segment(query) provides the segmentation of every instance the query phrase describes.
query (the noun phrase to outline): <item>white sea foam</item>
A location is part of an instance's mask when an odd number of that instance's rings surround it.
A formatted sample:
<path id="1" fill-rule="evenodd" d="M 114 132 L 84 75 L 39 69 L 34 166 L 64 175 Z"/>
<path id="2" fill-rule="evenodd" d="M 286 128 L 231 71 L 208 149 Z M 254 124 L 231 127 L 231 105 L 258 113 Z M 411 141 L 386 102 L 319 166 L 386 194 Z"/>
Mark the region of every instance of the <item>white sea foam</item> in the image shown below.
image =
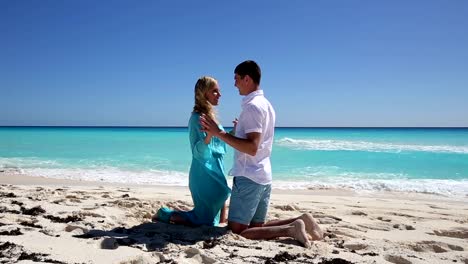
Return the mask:
<path id="1" fill-rule="evenodd" d="M 359 192 L 378 191 L 397 191 L 421 193 L 429 193 L 466 198 L 468 194 L 468 180 L 445 180 L 423 179 L 389 179 L 385 176 L 379 179 L 366 179 L 366 177 L 343 177 L 339 176 L 334 178 L 324 177 L 318 177 L 312 180 L 299 180 L 295 181 L 281 180 L 273 180 L 273 189 L 347 189 Z M 51 178 L 66 179 L 81 181 L 98 181 L 114 183 L 154 185 L 188 186 L 188 173 L 173 171 L 159 171 L 155 170 L 145 171 L 129 171 L 108 167 L 110 168 L 92 169 L 46 169 L 42 168 L 28 169 L 23 169 L 20 171 L 11 170 L 10 173 L 23 173 L 27 175 Z M 231 186 L 230 178 L 227 183 Z"/>
<path id="2" fill-rule="evenodd" d="M 404 173 L 396 173 L 374 172 L 370 173 L 362 172 L 357 172 L 343 171 L 340 167 L 336 166 L 309 166 L 302 168 L 298 167 L 291 170 L 291 174 L 297 176 L 299 180 L 303 180 L 326 179 L 330 177 L 335 178 L 362 179 L 377 179 L 396 180 L 412 178 L 410 176 Z"/>
<path id="3" fill-rule="evenodd" d="M 20 157 L 5 158 L 1 158 L 0 156 L 0 169 L 18 169 L 28 167 L 34 168 L 37 167 L 55 167 L 59 165 L 58 161 L 53 160 L 49 160 L 41 159 L 36 157 L 18 158 Z"/>
<path id="4" fill-rule="evenodd" d="M 101 167 L 103 168 L 85 169 L 61 169 L 39 168 L 33 168 L 21 169 L 20 173 L 23 173 L 27 175 L 44 177 L 48 178 L 65 179 L 81 181 L 98 181 L 114 183 L 135 184 L 165 185 L 176 186 L 188 186 L 188 174 L 186 173 L 174 171 L 160 171 L 156 170 L 138 171 L 124 170 L 111 167 Z"/>
<path id="5" fill-rule="evenodd" d="M 379 179 L 369 179 L 342 177 L 335 178 L 332 178 L 308 181 L 273 181 L 273 188 L 280 189 L 347 189 L 359 192 L 374 191 L 396 191 L 422 193 L 430 193 L 450 196 L 465 197 L 468 195 L 468 180 L 445 180 L 423 179 L 414 180 L 404 179 L 395 180 Z"/>
<path id="6" fill-rule="evenodd" d="M 406 174 L 383 173 L 366 173 L 340 172 L 340 168 L 333 166 L 321 166 L 308 168 L 293 169 L 288 177 L 281 180 L 279 175 L 274 176 L 273 188 L 280 189 L 300 189 L 341 188 L 353 190 L 360 192 L 375 191 L 399 191 L 423 193 L 432 193 L 444 195 L 466 197 L 468 193 L 468 179 L 458 180 L 424 179 L 409 179 Z M 55 161 L 32 158 L 0 158 L 0 171 L 16 174 L 23 174 L 51 178 L 66 179 L 82 181 L 98 181 L 115 183 L 134 184 L 157 185 L 188 186 L 188 170 L 184 172 L 168 170 L 149 170 L 125 169 L 108 166 L 95 166 L 84 168 L 63 168 L 61 164 Z M 227 181 L 231 186 L 231 180 Z"/>
<path id="7" fill-rule="evenodd" d="M 294 139 L 285 137 L 276 141 L 279 146 L 281 146 L 299 150 L 311 150 L 334 151 L 356 151 L 379 152 L 388 152 L 397 153 L 403 151 L 435 152 L 436 153 L 447 153 L 468 154 L 468 146 L 435 145 L 419 145 L 411 144 L 407 145 L 403 144 L 386 143 L 362 141 L 332 140 L 304 139 Z"/>

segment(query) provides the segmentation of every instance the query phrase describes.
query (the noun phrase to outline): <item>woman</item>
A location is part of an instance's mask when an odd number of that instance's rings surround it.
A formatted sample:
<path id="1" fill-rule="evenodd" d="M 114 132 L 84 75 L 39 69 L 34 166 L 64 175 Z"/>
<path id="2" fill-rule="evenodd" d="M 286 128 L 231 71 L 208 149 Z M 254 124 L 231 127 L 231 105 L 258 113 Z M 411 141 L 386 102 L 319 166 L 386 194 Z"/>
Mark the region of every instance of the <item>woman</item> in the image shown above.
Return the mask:
<path id="1" fill-rule="evenodd" d="M 181 224 L 192 226 L 198 226 L 202 225 L 215 226 L 222 222 L 226 222 L 225 207 L 225 202 L 229 195 L 230 191 L 225 177 L 223 160 L 226 152 L 226 147 L 225 143 L 216 137 L 201 131 L 199 120 L 201 114 L 205 114 L 216 120 L 216 116 L 214 108 L 218 103 L 221 94 L 217 81 L 211 77 L 204 76 L 199 78 L 195 86 L 195 105 L 189 121 L 189 126 L 190 141 L 192 153 L 192 161 L 189 174 L 189 186 L 194 204 L 194 208 L 190 211 L 184 211 L 172 210 L 166 207 L 159 208 L 154 220 L 168 223 Z M 223 129 L 220 124 L 220 129 Z"/>

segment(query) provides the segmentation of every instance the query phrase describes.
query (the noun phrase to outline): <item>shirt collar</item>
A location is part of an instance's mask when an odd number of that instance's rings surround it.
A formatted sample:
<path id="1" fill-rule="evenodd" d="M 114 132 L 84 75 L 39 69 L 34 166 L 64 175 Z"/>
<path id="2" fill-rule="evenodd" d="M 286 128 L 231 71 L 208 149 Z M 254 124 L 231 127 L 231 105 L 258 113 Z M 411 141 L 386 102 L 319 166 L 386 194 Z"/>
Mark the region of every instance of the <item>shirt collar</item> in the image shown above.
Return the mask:
<path id="1" fill-rule="evenodd" d="M 259 96 L 263 96 L 264 94 L 263 90 L 259 89 L 260 90 L 256 90 L 252 92 L 245 96 L 242 100 L 242 104 L 244 104 L 252 100 L 254 97 Z"/>

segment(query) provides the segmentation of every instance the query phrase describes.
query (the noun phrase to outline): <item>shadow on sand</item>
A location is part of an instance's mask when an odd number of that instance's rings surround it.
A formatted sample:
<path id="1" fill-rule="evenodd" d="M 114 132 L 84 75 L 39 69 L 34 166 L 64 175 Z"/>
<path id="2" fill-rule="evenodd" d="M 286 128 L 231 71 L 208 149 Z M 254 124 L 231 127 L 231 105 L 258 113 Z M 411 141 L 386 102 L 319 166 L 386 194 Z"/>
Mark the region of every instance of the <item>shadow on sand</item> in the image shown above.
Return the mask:
<path id="1" fill-rule="evenodd" d="M 160 251 L 164 249 L 168 243 L 172 243 L 182 245 L 192 245 L 203 240 L 203 248 L 211 248 L 219 244 L 219 238 L 228 233 L 228 229 L 224 227 L 210 227 L 206 226 L 198 227 L 191 227 L 154 222 L 155 223 L 145 223 L 129 228 L 118 227 L 108 231 L 93 229 L 81 235 L 75 235 L 76 238 L 91 239 L 104 238 L 101 244 L 101 248 L 106 249 L 115 249 L 120 246 L 127 246 L 139 248 L 146 251 Z"/>

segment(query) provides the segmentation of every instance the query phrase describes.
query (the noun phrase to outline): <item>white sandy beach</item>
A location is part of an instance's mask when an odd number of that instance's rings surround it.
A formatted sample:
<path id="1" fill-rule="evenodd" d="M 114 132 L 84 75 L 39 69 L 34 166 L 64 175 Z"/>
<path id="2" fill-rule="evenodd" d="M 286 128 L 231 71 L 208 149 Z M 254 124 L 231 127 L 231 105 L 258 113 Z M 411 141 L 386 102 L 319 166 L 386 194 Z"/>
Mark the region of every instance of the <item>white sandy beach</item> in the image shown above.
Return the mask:
<path id="1" fill-rule="evenodd" d="M 305 212 L 312 212 L 327 236 L 323 241 L 314 241 L 311 248 L 306 249 L 291 239 L 283 238 L 267 241 L 252 241 L 233 234 L 224 227 L 206 227 L 194 228 L 150 222 L 151 217 L 161 205 L 183 209 L 190 209 L 192 205 L 188 187 L 122 185 L 97 182 L 78 182 L 0 173 L 0 263 L 31 263 L 35 262 L 58 263 L 282 263 L 393 263 L 401 264 L 418 263 L 468 263 L 468 198 L 452 198 L 429 194 L 401 193 L 377 193 L 357 194 L 350 191 L 332 190 L 273 190 L 269 214 L 270 219 L 295 217 Z"/>

